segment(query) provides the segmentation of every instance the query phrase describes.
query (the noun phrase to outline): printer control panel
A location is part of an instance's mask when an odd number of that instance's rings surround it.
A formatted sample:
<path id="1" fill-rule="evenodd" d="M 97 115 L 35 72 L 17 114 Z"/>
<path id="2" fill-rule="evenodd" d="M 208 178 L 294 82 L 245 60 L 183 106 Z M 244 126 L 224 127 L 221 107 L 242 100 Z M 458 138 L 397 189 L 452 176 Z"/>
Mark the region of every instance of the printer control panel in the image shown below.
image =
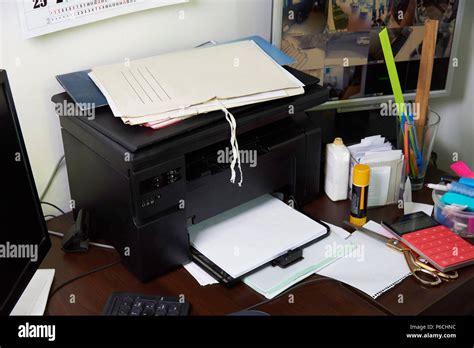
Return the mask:
<path id="1" fill-rule="evenodd" d="M 178 181 L 182 178 L 181 172 L 181 168 L 177 168 L 164 172 L 158 175 L 140 182 L 140 194 L 143 195 L 161 188 L 174 183 Z"/>
<path id="2" fill-rule="evenodd" d="M 159 169 L 140 178 L 138 182 L 138 196 L 136 202 L 137 212 L 139 219 L 145 219 L 170 210 L 177 209 L 180 200 L 184 199 L 184 182 L 183 178 L 184 172 L 183 167 L 178 167 L 175 162 L 175 166 L 172 166 Z"/>

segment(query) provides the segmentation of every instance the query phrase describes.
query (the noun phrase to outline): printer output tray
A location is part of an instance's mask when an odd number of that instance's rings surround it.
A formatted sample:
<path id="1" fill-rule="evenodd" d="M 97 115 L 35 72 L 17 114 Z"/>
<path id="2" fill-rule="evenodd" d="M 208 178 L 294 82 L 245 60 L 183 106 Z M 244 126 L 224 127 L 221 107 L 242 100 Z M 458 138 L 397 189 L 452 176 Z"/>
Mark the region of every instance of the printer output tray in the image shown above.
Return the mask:
<path id="1" fill-rule="evenodd" d="M 301 259 L 302 251 L 309 246 L 329 236 L 330 232 L 330 227 L 326 224 L 318 219 L 315 219 L 300 211 L 303 214 L 309 217 L 325 227 L 326 233 L 295 249 L 289 251 L 285 254 L 237 278 L 234 278 L 192 246 L 190 248 L 191 260 L 194 262 L 222 284 L 227 287 L 232 287 L 239 283 L 242 279 L 255 272 L 269 265 L 276 267 L 286 267 L 297 262 Z"/>

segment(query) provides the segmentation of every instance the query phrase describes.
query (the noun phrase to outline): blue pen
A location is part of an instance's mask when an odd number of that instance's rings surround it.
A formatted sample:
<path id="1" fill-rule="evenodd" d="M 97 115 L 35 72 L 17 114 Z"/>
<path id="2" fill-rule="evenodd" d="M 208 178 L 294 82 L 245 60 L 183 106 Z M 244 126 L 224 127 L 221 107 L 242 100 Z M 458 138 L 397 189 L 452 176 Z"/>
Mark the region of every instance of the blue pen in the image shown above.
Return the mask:
<path id="1" fill-rule="evenodd" d="M 414 142 L 415 142 L 414 146 L 414 150 L 416 155 L 417 160 L 417 164 L 420 168 L 420 170 L 422 170 L 423 164 L 423 159 L 422 155 L 421 150 L 418 143 L 417 134 L 416 132 L 413 132 Z M 409 121 L 410 125 L 414 125 L 415 124 L 413 114 L 411 113 L 409 113 Z"/>

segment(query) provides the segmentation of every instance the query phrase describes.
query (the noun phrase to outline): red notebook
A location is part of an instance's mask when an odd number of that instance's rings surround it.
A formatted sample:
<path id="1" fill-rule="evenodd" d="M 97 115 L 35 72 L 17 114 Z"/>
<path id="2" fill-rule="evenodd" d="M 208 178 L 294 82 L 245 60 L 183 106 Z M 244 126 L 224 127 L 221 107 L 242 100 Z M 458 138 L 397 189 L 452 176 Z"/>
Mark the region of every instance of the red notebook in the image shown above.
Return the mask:
<path id="1" fill-rule="evenodd" d="M 406 214 L 399 222 L 391 225 L 384 223 L 391 233 L 418 254 L 440 271 L 445 272 L 474 264 L 474 246 L 444 226 L 439 224 L 429 216 L 423 213 Z"/>

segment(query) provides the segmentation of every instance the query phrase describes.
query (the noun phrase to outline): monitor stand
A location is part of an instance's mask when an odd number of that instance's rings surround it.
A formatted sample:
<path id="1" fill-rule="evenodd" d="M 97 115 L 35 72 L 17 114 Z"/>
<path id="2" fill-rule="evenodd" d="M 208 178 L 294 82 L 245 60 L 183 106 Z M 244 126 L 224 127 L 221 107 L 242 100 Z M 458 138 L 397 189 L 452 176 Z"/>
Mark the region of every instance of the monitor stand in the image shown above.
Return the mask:
<path id="1" fill-rule="evenodd" d="M 10 314 L 12 316 L 23 316 L 34 315 L 39 316 L 43 315 L 46 307 L 49 294 L 55 273 L 55 269 L 38 269 L 35 273 Z"/>

